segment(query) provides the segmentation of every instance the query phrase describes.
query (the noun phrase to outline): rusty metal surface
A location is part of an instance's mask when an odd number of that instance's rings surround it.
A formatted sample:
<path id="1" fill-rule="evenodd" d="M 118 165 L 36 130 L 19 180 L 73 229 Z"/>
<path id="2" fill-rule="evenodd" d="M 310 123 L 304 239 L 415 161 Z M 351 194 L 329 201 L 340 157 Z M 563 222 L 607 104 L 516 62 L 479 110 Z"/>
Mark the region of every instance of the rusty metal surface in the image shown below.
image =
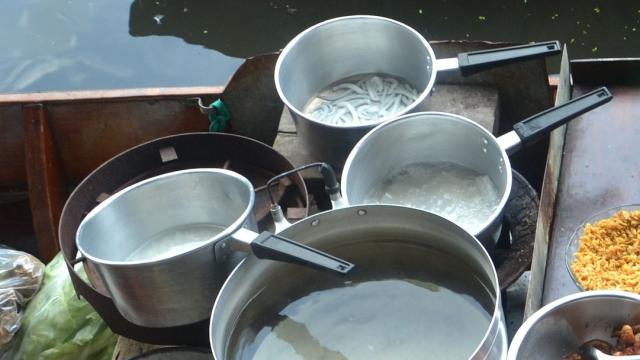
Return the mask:
<path id="1" fill-rule="evenodd" d="M 567 127 L 564 152 L 555 209 L 555 214 L 549 247 L 547 266 L 542 299 L 542 305 L 558 298 L 578 291 L 566 268 L 565 251 L 570 236 L 585 219 L 600 211 L 614 206 L 632 203 L 640 203 L 640 157 L 636 154 L 640 153 L 640 82 L 628 86 L 627 79 L 623 85 L 618 85 L 614 76 L 610 82 L 593 82 L 597 79 L 605 80 L 605 71 L 613 65 L 605 61 L 571 63 L 574 82 L 574 97 L 601 85 L 607 85 L 614 96 L 611 103 L 592 111 L 573 121 Z M 624 61 L 623 67 L 631 74 L 640 74 L 640 59 L 633 61 Z"/>

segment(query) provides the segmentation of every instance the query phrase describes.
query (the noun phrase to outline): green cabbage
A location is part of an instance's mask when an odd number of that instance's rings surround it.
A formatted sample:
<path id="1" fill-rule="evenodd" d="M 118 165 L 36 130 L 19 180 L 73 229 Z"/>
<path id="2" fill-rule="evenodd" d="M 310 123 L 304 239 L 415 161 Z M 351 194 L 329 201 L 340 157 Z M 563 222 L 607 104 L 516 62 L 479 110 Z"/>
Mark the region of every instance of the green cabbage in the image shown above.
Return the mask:
<path id="1" fill-rule="evenodd" d="M 22 326 L 8 352 L 1 358 L 6 359 L 24 360 L 39 359 L 47 360 L 68 359 L 85 359 L 110 360 L 114 349 L 117 338 L 110 330 L 86 300 L 79 298 L 74 290 L 61 252 L 46 266 L 43 286 L 24 310 Z M 80 265 L 78 269 L 82 272 Z"/>

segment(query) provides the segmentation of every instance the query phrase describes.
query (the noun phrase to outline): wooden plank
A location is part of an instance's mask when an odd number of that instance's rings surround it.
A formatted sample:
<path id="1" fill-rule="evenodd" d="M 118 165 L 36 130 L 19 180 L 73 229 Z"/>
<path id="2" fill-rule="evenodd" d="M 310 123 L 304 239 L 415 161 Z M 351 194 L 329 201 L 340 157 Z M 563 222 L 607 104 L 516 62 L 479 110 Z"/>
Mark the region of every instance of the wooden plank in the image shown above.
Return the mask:
<path id="1" fill-rule="evenodd" d="M 136 145 L 161 137 L 188 132 L 207 131 L 209 119 L 185 99 L 166 99 L 162 101 L 150 100 L 141 100 L 98 102 L 81 102 L 46 104 L 47 111 L 53 136 L 57 140 L 59 155 L 70 182 L 78 182 L 101 164 L 119 153 Z"/>
<path id="2" fill-rule="evenodd" d="M 22 119 L 21 105 L 9 105 L 0 107 L 0 187 L 17 187 L 26 189 L 26 178 L 24 144 L 24 125 Z"/>
<path id="3" fill-rule="evenodd" d="M 47 92 L 0 94 L 0 105 L 9 104 L 18 104 L 52 102 L 87 101 L 96 102 L 115 100 L 125 101 L 127 100 L 148 99 L 162 100 L 160 99 L 174 98 L 197 97 L 214 94 L 219 94 L 223 92 L 224 86 L 211 86 L 209 87 L 181 87 L 159 88 L 122 89 L 108 90 L 93 90 L 81 91 Z"/>
<path id="4" fill-rule="evenodd" d="M 525 319 L 541 307 L 542 299 L 543 285 L 546 269 L 548 248 L 553 216 L 554 217 L 557 190 L 561 165 L 566 129 L 566 124 L 550 133 L 550 142 L 543 181 L 534 242 L 534 251 L 532 259 L 531 274 L 525 305 L 524 314 Z M 567 49 L 565 45 L 562 56 L 560 73 L 557 78 L 556 105 L 560 105 L 570 100 L 571 88 L 571 72 Z"/>
<path id="5" fill-rule="evenodd" d="M 46 111 L 42 105 L 31 105 L 23 107 L 23 112 L 25 139 L 25 148 L 29 194 L 34 227 L 38 245 L 38 254 L 40 259 L 47 262 L 53 258 L 59 250 L 57 238 L 57 231 L 60 214 L 67 196 L 65 188 L 66 181 L 56 147 L 48 121 Z"/>

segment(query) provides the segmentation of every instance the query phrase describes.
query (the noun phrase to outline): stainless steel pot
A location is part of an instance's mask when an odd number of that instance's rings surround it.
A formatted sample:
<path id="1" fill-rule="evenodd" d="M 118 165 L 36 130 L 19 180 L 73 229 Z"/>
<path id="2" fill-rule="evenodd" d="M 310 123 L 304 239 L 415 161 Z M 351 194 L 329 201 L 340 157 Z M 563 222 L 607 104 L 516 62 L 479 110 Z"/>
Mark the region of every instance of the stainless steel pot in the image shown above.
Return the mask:
<path id="1" fill-rule="evenodd" d="M 557 54 L 561 51 L 559 42 L 555 41 L 459 54 L 457 58 L 437 59 L 429 43 L 414 29 L 397 21 L 377 16 L 358 15 L 331 19 L 313 26 L 296 36 L 283 50 L 276 63 L 275 74 L 276 90 L 292 115 L 299 135 L 312 155 L 318 160 L 341 166 L 352 147 L 366 132 L 386 120 L 407 113 L 423 110 L 436 78 L 437 72 L 457 69 L 465 75 L 506 63 Z M 317 121 L 305 114 L 302 109 L 310 98 L 329 85 L 343 78 L 368 73 L 381 73 L 406 79 L 417 89 L 420 94 L 412 104 L 394 116 L 364 125 L 336 126 Z"/>
<path id="2" fill-rule="evenodd" d="M 513 131 L 497 138 L 472 120 L 453 114 L 437 112 L 428 112 L 409 114 L 380 125 L 370 132 L 357 143 L 346 161 L 341 180 L 341 190 L 344 200 L 350 205 L 369 203 L 368 194 L 372 188 L 384 182 L 409 164 L 421 163 L 450 162 L 466 167 L 489 177 L 497 188 L 500 200 L 495 210 L 475 229 L 465 229 L 477 237 L 487 248 L 492 248 L 497 240 L 501 227 L 503 210 L 511 191 L 512 175 L 508 155 L 523 146 L 528 146 L 555 128 L 580 115 L 611 100 L 612 96 L 606 88 L 601 88 L 562 105 L 532 116 L 515 125 Z"/>
<path id="3" fill-rule="evenodd" d="M 224 169 L 190 169 L 160 175 L 132 185 L 118 192 L 93 209 L 82 221 L 76 234 L 77 247 L 83 257 L 92 263 L 119 311 L 129 322 L 146 327 L 165 327 L 185 325 L 206 319 L 210 314 L 213 301 L 230 270 L 241 260 L 244 254 L 234 251 L 251 252 L 259 257 L 293 262 L 344 273 L 350 270 L 352 265 L 313 249 L 267 232 L 256 234 L 257 227 L 252 214 L 255 196 L 251 183 L 239 174 Z"/>
<path id="4" fill-rule="evenodd" d="M 593 339 L 612 340 L 611 336 L 614 328 L 623 324 L 638 324 L 640 320 L 640 295 L 626 292 L 608 290 L 606 291 L 591 291 L 578 293 L 563 297 L 544 306 L 528 318 L 518 330 L 511 343 L 508 353 L 508 360 L 538 360 L 561 359 L 570 352 L 575 352 L 585 342 Z"/>
<path id="5" fill-rule="evenodd" d="M 490 322 L 469 358 L 474 359 L 502 359 L 506 358 L 507 339 L 500 299 L 500 292 L 496 272 L 488 253 L 474 237 L 453 223 L 436 215 L 410 208 L 387 205 L 366 205 L 332 210 L 309 217 L 294 224 L 280 233 L 301 243 L 329 252 L 342 246 L 354 244 L 376 244 L 382 240 L 390 240 L 391 245 L 407 242 L 430 251 L 441 251 L 469 265 L 474 270 L 467 274 L 470 278 L 481 279 L 491 303 Z M 251 311 L 252 319 L 261 316 L 248 309 L 251 302 L 263 304 L 259 297 L 275 288 L 266 285 L 276 283 L 277 291 L 269 295 L 286 297 L 291 301 L 287 294 L 292 288 L 287 286 L 289 280 L 299 275 L 295 269 L 282 263 L 261 261 L 249 254 L 236 268 L 225 283 L 215 303 L 211 317 L 210 340 L 214 357 L 219 360 L 231 359 L 230 340 L 241 316 L 244 311 Z M 455 334 L 446 334 L 453 346 L 459 346 L 459 340 Z M 279 309 L 266 306 L 263 311 L 277 315 Z M 433 339 L 424 338 L 420 341 L 428 341 Z M 380 344 L 371 343 L 373 347 Z M 303 287 L 309 284 L 298 284 Z M 441 310 L 432 309 L 437 313 Z"/>

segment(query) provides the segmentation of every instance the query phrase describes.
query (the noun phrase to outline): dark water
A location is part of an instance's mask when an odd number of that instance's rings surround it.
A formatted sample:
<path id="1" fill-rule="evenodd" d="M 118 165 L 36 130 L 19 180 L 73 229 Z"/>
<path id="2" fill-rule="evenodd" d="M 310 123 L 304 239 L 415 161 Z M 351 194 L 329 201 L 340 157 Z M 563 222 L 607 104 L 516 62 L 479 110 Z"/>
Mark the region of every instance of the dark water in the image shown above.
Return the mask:
<path id="1" fill-rule="evenodd" d="M 274 277 L 243 311 L 228 349 L 230 359 L 245 360 L 299 359 L 305 360 L 448 359 L 468 359 L 480 343 L 490 323 L 495 301 L 481 280 L 472 275 L 477 272 L 456 258 L 441 252 L 399 241 L 351 244 L 332 249 L 331 253 L 356 264 L 355 269 L 345 277 L 312 270 L 299 270 Z"/>
<path id="2" fill-rule="evenodd" d="M 23 91 L 168 86 L 188 86 L 222 84 L 241 62 L 241 58 L 281 48 L 296 34 L 319 21 L 338 16 L 362 13 L 391 17 L 411 25 L 429 39 L 470 39 L 520 42 L 557 39 L 569 44 L 572 58 L 595 57 L 640 57 L 640 0 L 597 1 L 513 0 L 476 1 L 472 0 L 401 0 L 397 1 L 367 0 L 316 1 L 290 0 L 225 1 L 202 0 L 5 0 L 0 3 L 0 23 L 4 29 L 0 33 L 0 91 Z"/>

